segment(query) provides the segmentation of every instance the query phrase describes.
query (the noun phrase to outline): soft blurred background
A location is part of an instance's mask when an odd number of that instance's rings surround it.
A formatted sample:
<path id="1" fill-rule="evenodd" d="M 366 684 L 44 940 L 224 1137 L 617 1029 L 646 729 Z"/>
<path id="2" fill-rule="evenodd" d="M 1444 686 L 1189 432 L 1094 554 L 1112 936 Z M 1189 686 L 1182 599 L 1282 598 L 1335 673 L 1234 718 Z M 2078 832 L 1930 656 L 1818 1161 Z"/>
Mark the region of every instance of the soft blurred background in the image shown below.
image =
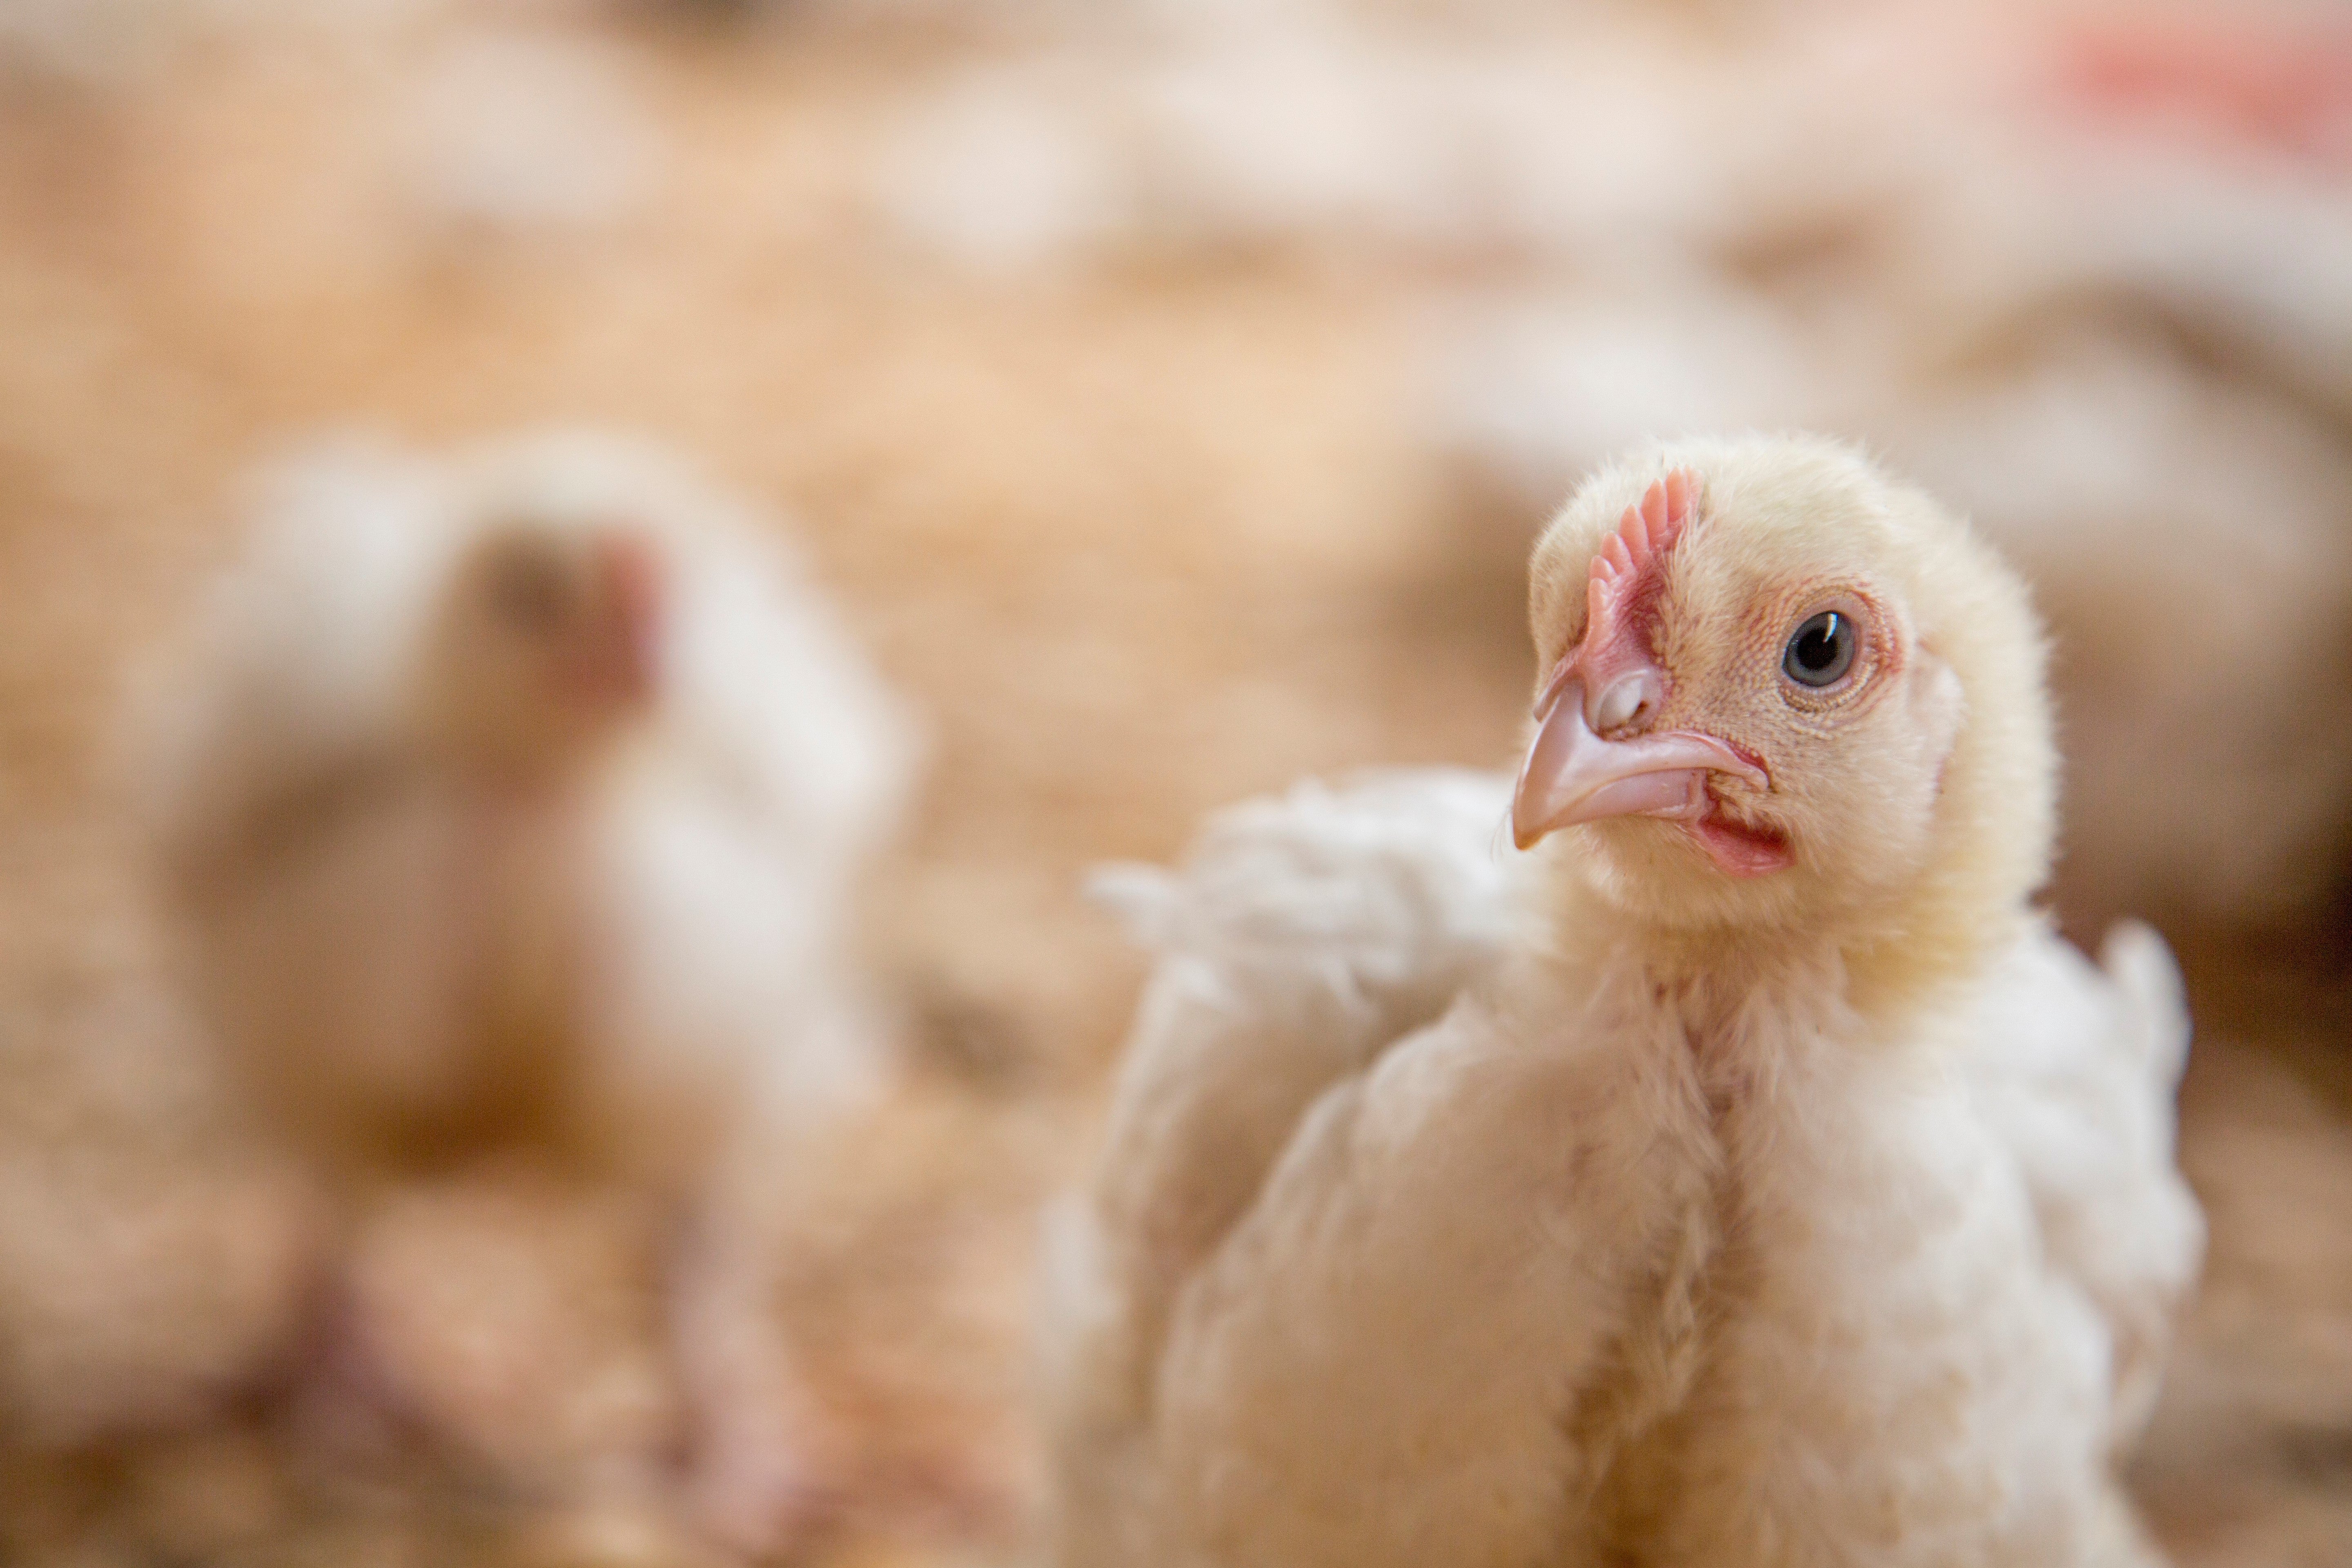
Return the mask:
<path id="1" fill-rule="evenodd" d="M 428 450 L 558 420 L 656 441 L 780 521 L 929 736 L 915 823 L 862 901 L 861 947 L 912 1064 L 893 1136 L 838 1175 L 837 1220 L 805 1241 L 790 1329 L 854 1450 L 835 1518 L 801 1559 L 844 1565 L 1018 1563 L 1040 1482 L 1024 1408 L 1024 1301 L 1034 1205 L 1079 1170 L 1140 966 L 1079 891 L 1090 862 L 1173 855 L 1204 810 L 1307 773 L 1381 762 L 1507 761 L 1530 682 L 1518 574 L 1531 532 L 1589 462 L 1622 442 L 1693 428 L 1807 426 L 1855 436 L 1971 511 L 2033 577 L 2055 634 L 2070 778 L 2058 910 L 2080 937 L 2126 910 L 2157 919 L 2182 952 L 2200 1033 L 2184 1090 L 2183 1162 L 2212 1216 L 2209 1272 L 2134 1485 L 2177 1561 L 2203 1567 L 2352 1563 L 2352 1009 L 2342 931 L 2352 826 L 2352 17 L 2333 5 L 1299 0 L 0 0 L 0 1562 L 45 1564 L 687 1563 L 712 1559 L 660 1522 L 550 1502 L 499 1460 L 606 1408 L 579 1393 L 648 1353 L 635 1319 L 582 1309 L 610 1264 L 600 1215 L 499 1207 L 403 1253 L 467 1441 L 396 1444 L 364 1466 L 325 1461 L 290 1386 L 309 1277 L 279 1170 L 253 1151 L 167 984 L 121 779 L 123 687 L 241 537 L 257 467 L 323 429 L 372 431 Z M 556 1332 L 467 1362 L 472 1321 L 536 1289 Z"/>

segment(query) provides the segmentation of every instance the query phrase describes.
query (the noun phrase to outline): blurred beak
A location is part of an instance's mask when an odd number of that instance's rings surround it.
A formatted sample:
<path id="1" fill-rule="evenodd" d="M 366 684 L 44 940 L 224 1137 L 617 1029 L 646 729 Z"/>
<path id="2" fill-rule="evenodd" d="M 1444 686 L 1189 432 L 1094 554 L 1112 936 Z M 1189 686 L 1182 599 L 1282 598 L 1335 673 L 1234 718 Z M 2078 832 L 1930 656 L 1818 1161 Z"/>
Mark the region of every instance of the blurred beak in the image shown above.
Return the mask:
<path id="1" fill-rule="evenodd" d="M 660 564 L 649 543 L 632 533 L 612 534 L 598 542 L 595 564 L 601 619 L 596 630 L 591 682 L 599 691 L 625 703 L 650 700 L 657 684 L 662 628 L 662 587 Z"/>
<path id="2" fill-rule="evenodd" d="M 1538 731 L 1524 763 L 1514 795 L 1512 819 L 1515 842 L 1524 851 L 1559 827 L 1608 817 L 1638 815 L 1672 818 L 1696 818 L 1708 809 L 1705 777 L 1710 771 L 1738 774 L 1761 787 L 1767 781 L 1763 773 L 1718 739 L 1696 731 L 1663 731 L 1619 741 L 1603 740 L 1592 731 L 1586 713 L 1584 683 L 1580 676 L 1563 673 L 1547 691 Z"/>

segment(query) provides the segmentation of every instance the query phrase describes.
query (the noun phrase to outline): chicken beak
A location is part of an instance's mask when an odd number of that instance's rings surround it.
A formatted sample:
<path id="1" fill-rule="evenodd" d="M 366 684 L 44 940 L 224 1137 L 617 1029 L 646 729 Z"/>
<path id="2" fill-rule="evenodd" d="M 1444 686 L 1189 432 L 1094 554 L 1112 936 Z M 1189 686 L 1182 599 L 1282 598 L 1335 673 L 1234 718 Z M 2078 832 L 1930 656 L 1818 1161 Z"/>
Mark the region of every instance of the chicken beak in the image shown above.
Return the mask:
<path id="1" fill-rule="evenodd" d="M 1512 806 L 1513 837 L 1519 850 L 1528 850 L 1551 832 L 1579 823 L 1633 814 L 1677 819 L 1698 817 L 1708 809 L 1705 777 L 1709 771 L 1735 773 L 1760 786 L 1766 782 L 1763 773 L 1722 741 L 1699 732 L 1685 731 L 1654 732 L 1625 740 L 1603 740 L 1591 730 L 1586 712 L 1583 679 L 1570 675 L 1552 682 L 1517 785 Z"/>

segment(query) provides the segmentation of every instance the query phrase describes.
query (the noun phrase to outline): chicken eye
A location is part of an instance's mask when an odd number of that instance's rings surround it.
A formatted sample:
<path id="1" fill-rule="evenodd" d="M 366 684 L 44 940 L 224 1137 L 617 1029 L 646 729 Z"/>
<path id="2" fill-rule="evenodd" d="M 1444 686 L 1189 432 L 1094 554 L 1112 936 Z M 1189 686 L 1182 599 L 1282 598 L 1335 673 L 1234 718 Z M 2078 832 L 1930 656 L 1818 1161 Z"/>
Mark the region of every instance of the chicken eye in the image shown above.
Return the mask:
<path id="1" fill-rule="evenodd" d="M 1811 689 L 1822 689 L 1837 683 L 1851 669 L 1858 648 L 1858 630 L 1851 616 L 1837 611 L 1822 611 L 1804 620 L 1789 640 L 1783 653 L 1782 668 L 1785 675 L 1799 685 Z"/>

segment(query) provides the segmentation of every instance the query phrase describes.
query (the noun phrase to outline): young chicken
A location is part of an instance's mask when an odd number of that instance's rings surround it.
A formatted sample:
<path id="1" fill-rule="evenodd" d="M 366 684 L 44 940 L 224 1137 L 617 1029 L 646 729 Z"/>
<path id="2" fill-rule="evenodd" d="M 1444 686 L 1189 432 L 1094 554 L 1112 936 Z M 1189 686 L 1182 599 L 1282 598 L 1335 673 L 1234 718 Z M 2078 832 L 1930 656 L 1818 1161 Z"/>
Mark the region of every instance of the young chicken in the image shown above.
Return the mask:
<path id="1" fill-rule="evenodd" d="M 343 1194 L 358 1224 L 403 1184 L 438 1183 L 500 1160 L 648 1196 L 672 1215 L 667 1271 L 673 1357 L 690 1417 L 688 1486 L 697 1515 L 738 1545 L 778 1541 L 818 1488 L 813 1426 L 770 1317 L 772 1224 L 808 1161 L 886 1072 L 842 968 L 848 885 L 889 821 L 909 763 L 905 723 L 827 614 L 727 503 L 650 453 L 582 436 L 501 447 L 444 465 L 332 453 L 288 476 L 254 557 L 226 583 L 167 708 L 153 773 L 156 835 L 198 992 L 247 1091 Z M 400 1384 L 397 1365 L 371 1368 L 369 1382 Z"/>
<path id="2" fill-rule="evenodd" d="M 1602 468 L 1551 524 L 1531 565 L 1538 725 L 1516 787 L 1413 773 L 1243 807 L 1217 820 L 1181 880 L 1119 884 L 1166 956 L 1144 999 L 1093 1187 L 1058 1214 L 1048 1257 L 1047 1376 L 1059 1486 L 1058 1560 L 1080 1565 L 2152 1563 L 2110 1467 L 2147 1409 L 2172 1310 L 2196 1268 L 2201 1222 L 2170 1161 L 2171 1096 L 2186 1034 L 2168 954 L 2142 928 L 2119 932 L 2102 974 L 2054 939 L 2027 903 L 2048 862 L 2054 768 L 2039 630 L 2020 584 L 1960 522 L 1833 444 L 1755 438 L 1670 445 Z"/>

